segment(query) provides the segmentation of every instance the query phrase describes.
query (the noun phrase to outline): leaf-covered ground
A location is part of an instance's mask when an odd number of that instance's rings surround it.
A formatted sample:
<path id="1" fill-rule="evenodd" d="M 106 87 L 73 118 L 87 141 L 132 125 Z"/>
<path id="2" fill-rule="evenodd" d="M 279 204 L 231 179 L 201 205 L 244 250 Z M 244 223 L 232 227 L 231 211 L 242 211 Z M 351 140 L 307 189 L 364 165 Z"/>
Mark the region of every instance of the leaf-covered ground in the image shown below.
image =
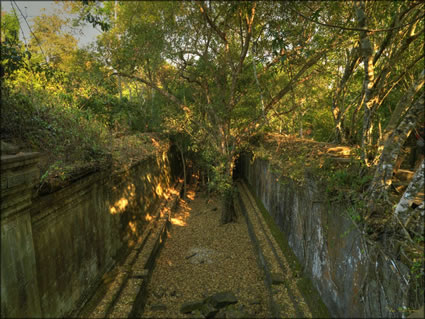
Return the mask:
<path id="1" fill-rule="evenodd" d="M 157 260 L 148 289 L 148 296 L 142 318 L 160 318 L 193 317 L 194 315 L 181 313 L 180 308 L 183 303 L 191 301 L 198 301 L 217 292 L 232 291 L 238 299 L 236 306 L 251 317 L 263 318 L 269 316 L 267 295 L 262 272 L 257 265 L 256 256 L 249 237 L 245 221 L 241 215 L 237 222 L 220 226 L 220 219 L 221 205 L 217 199 L 212 196 L 209 200 L 204 192 L 196 193 L 192 188 L 188 193 L 188 199 L 180 201 L 180 206 L 171 221 L 173 226 Z"/>

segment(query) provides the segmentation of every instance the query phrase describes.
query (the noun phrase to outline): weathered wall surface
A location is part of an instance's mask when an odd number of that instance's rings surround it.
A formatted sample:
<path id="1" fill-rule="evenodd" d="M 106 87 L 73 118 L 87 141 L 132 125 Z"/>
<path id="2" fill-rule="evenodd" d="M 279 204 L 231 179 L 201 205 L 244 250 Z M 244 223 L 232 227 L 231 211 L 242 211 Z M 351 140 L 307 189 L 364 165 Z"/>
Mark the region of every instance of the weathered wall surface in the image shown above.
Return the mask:
<path id="1" fill-rule="evenodd" d="M 4 197 L 2 176 L 2 292 L 2 316 L 9 317 L 54 317 L 67 316 L 83 300 L 103 274 L 113 265 L 116 257 L 135 244 L 152 215 L 165 189 L 172 185 L 172 179 L 167 153 L 145 159 L 130 168 L 114 174 L 98 173 L 89 175 L 54 193 L 31 199 L 31 184 L 25 198 L 29 201 L 18 223 L 6 216 L 3 204 L 7 205 L 12 199 Z M 20 272 L 24 273 L 25 281 L 19 279 Z M 24 192 L 20 192 L 18 197 L 24 196 Z M 2 156 L 2 172 L 4 168 Z M 19 267 L 24 267 L 22 272 Z"/>
<path id="2" fill-rule="evenodd" d="M 401 317 L 399 310 L 403 307 L 418 308 L 410 294 L 414 287 L 409 286 L 409 270 L 405 265 L 385 255 L 378 245 L 368 244 L 347 215 L 346 208 L 339 206 L 330 207 L 323 193 L 319 190 L 313 176 L 307 177 L 307 183 L 302 187 L 283 177 L 273 173 L 268 161 L 257 159 L 252 163 L 247 155 L 241 157 L 241 167 L 243 175 L 287 238 L 290 245 L 306 272 L 311 278 L 333 317 Z"/>
<path id="3" fill-rule="evenodd" d="M 1 157 L 1 266 L 1 317 L 19 317 L 23 318 L 32 316 L 41 317 L 41 312 L 38 287 L 36 277 L 36 261 L 33 244 L 30 212 L 32 189 L 39 179 L 39 172 L 36 166 L 38 159 L 37 152 L 17 155 L 7 155 Z"/>

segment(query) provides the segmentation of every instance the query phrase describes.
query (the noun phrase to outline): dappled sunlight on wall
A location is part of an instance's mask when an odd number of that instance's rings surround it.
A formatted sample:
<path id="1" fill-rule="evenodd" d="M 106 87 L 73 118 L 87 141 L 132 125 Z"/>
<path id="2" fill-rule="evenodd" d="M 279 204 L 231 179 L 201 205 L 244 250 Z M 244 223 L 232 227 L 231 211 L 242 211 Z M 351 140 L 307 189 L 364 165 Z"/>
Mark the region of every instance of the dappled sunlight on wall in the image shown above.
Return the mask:
<path id="1" fill-rule="evenodd" d="M 162 190 L 161 184 L 158 184 L 156 187 L 155 191 L 158 196 L 162 196 L 163 194 L 163 188 Z"/>
<path id="2" fill-rule="evenodd" d="M 31 262 L 32 272 L 31 278 L 37 281 L 33 286 L 38 289 L 38 296 L 31 291 L 31 297 L 21 297 L 30 302 L 35 296 L 46 317 L 65 317 L 96 284 L 100 277 L 120 258 L 131 252 L 135 247 L 141 245 L 160 213 L 163 218 L 168 218 L 168 211 L 159 211 L 164 198 L 169 199 L 170 195 L 179 193 L 171 187 L 175 180 L 172 174 L 166 151 L 153 156 L 147 157 L 137 162 L 132 163 L 131 167 L 120 166 L 104 172 L 95 172 L 57 191 L 35 198 L 29 212 L 28 220 L 31 224 L 32 235 L 31 241 L 34 246 L 35 263 Z M 31 281 L 25 280 L 20 286 L 30 287 Z M 17 260 L 27 263 L 32 260 L 23 260 L 18 253 Z M 23 233 L 27 230 L 28 225 L 22 223 Z M 25 270 L 21 264 L 15 271 Z M 178 222 L 184 223 L 186 219 L 182 218 Z M 10 286 L 17 291 L 12 285 L 17 285 L 14 281 Z M 24 169 L 24 174 L 31 172 Z"/>
<path id="3" fill-rule="evenodd" d="M 135 196 L 135 185 L 132 183 L 126 186 L 126 197 L 122 197 L 111 206 L 109 208 L 110 213 L 114 215 L 123 213 L 127 208 L 129 204 L 129 200 L 131 202 Z M 116 190 L 116 186 L 112 189 Z"/>
<path id="4" fill-rule="evenodd" d="M 116 214 L 123 213 L 128 205 L 128 201 L 127 198 L 124 197 L 114 203 L 114 205 L 109 208 L 111 214 Z"/>
<path id="5" fill-rule="evenodd" d="M 129 190 L 129 194 L 131 197 L 132 199 L 135 195 L 135 186 L 134 184 L 130 184 L 127 187 L 128 192 Z"/>
<path id="6" fill-rule="evenodd" d="M 142 239 L 147 226 L 155 221 L 159 217 L 169 219 L 169 211 L 160 210 L 160 203 L 165 199 L 167 201 L 172 194 L 178 195 L 176 190 L 171 186 L 172 180 L 171 171 L 168 160 L 167 153 L 163 152 L 156 155 L 137 164 L 130 170 L 121 170 L 119 175 L 111 180 L 112 191 L 109 206 L 109 212 L 113 216 L 120 227 L 118 231 L 120 240 L 125 244 L 127 248 L 131 248 L 138 244 Z M 178 219 L 181 225 L 185 224 L 185 219 Z"/>
<path id="7" fill-rule="evenodd" d="M 128 223 L 130 230 L 134 233 L 138 232 L 137 231 L 137 226 L 135 222 L 131 221 Z"/>
<path id="8" fill-rule="evenodd" d="M 164 207 L 161 209 L 160 216 L 162 218 L 168 215 L 169 217 L 171 213 L 171 211 L 168 207 Z"/>

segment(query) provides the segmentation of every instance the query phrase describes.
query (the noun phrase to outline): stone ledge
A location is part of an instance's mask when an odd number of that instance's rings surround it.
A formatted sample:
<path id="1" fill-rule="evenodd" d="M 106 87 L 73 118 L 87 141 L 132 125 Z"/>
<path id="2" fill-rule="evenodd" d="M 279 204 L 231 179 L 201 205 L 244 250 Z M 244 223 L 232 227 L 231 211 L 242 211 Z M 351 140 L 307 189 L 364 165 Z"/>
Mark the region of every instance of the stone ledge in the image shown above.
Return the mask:
<path id="1" fill-rule="evenodd" d="M 25 153 L 23 153 L 22 152 L 15 155 L 1 155 L 1 164 L 2 168 L 1 169 L 2 171 L 6 169 L 12 168 L 20 166 L 29 165 L 38 162 L 38 159 L 40 155 L 41 154 L 37 152 Z"/>
<path id="2" fill-rule="evenodd" d="M 258 255 L 258 261 L 264 272 L 266 286 L 269 292 L 271 305 L 270 310 L 274 317 L 280 317 L 283 315 L 280 311 L 286 308 L 278 296 L 278 294 L 286 293 L 293 305 L 295 313 L 297 317 L 311 317 L 311 310 L 307 307 L 300 307 L 296 301 L 303 301 L 304 297 L 299 292 L 296 287 L 291 287 L 290 283 L 285 280 L 284 273 L 291 273 L 285 261 L 285 257 L 281 251 L 279 246 L 268 228 L 267 224 L 257 206 L 255 200 L 244 182 L 238 183 L 239 197 L 235 204 L 241 208 L 246 219 L 250 236 Z M 287 312 L 284 316 L 288 316 Z"/>
<path id="3" fill-rule="evenodd" d="M 11 173 L 2 171 L 2 175 L 1 186 L 2 191 L 12 189 L 17 186 L 24 184 L 26 188 L 30 188 L 38 182 L 39 172 L 38 168 L 34 168 L 25 170 L 18 173 Z"/>

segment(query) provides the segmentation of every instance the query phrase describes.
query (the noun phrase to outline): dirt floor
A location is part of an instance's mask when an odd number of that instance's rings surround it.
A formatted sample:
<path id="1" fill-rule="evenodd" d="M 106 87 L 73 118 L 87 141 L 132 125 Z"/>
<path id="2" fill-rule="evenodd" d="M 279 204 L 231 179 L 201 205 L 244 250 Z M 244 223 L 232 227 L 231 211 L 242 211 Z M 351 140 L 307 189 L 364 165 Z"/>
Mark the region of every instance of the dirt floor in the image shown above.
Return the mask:
<path id="1" fill-rule="evenodd" d="M 237 310 L 242 311 L 250 317 L 269 318 L 267 293 L 263 278 L 263 274 L 257 265 L 256 256 L 248 234 L 247 226 L 243 217 L 239 215 L 238 222 L 224 225 L 220 225 L 221 204 L 217 198 L 212 197 L 208 199 L 205 192 L 196 192 L 193 185 L 188 191 L 186 200 L 180 200 L 180 205 L 173 217 L 171 230 L 157 259 L 154 271 L 148 286 L 148 296 L 141 318 L 190 318 L 196 316 L 192 314 L 181 314 L 180 309 L 183 303 L 193 301 L 199 301 L 217 292 L 231 291 L 239 301 L 235 306 Z"/>

